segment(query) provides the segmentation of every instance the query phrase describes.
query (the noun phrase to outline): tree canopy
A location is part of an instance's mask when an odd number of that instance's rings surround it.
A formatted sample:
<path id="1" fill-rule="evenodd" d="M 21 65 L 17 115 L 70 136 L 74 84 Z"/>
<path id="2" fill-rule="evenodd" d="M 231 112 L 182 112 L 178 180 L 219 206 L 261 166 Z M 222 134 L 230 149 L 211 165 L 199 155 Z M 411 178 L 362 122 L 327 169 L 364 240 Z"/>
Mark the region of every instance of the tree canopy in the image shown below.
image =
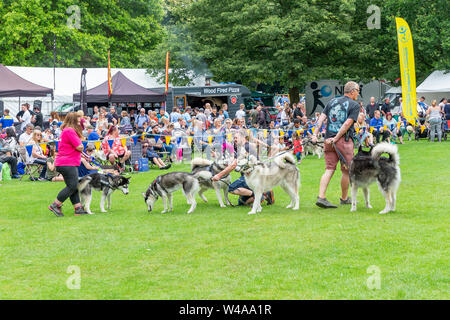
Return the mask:
<path id="1" fill-rule="evenodd" d="M 53 66 L 53 39 L 56 38 L 56 62 L 59 67 L 94 67 L 105 66 L 108 50 L 111 50 L 111 63 L 113 67 L 136 67 L 141 65 L 140 57 L 142 53 L 153 49 L 161 40 L 163 34 L 160 24 L 163 18 L 163 12 L 160 0 L 92 0 L 88 1 L 68 0 L 2 0 L 0 4 L 0 62 L 9 65 L 34 66 Z M 74 5 L 78 6 L 80 15 L 76 17 L 77 11 L 69 8 Z M 72 27 L 77 18 L 79 22 L 79 29 Z"/>
<path id="2" fill-rule="evenodd" d="M 162 42 L 144 60 L 151 74 L 162 74 L 164 67 L 164 53 L 171 49 L 171 81 L 176 84 L 188 82 L 190 77 L 184 71 L 212 72 L 216 81 L 238 81 L 252 87 L 258 83 L 270 83 L 279 82 L 294 93 L 309 80 L 322 79 L 358 80 L 381 79 L 394 80 L 400 76 L 395 23 L 395 16 L 403 17 L 410 25 L 413 35 L 418 80 L 422 79 L 436 69 L 450 69 L 449 53 L 450 45 L 450 20 L 448 16 L 448 2 L 444 0 L 429 1 L 411 0 L 376 0 L 369 4 L 362 0 L 265 0 L 253 1 L 231 0 L 226 1 L 200 0 L 167 0 L 165 36 Z M 369 29 L 366 24 L 370 14 L 366 10 L 371 3 L 380 7 L 380 29 Z"/>

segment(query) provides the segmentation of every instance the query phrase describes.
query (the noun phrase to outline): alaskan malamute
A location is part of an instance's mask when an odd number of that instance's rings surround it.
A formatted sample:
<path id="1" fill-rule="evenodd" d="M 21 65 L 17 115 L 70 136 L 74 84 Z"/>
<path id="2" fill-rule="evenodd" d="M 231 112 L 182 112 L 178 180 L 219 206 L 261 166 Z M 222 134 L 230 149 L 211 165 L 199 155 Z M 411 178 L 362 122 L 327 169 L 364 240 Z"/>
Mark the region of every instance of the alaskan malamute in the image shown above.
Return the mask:
<path id="1" fill-rule="evenodd" d="M 352 202 L 351 211 L 356 211 L 357 197 L 358 188 L 362 187 L 365 198 L 365 203 L 367 208 L 373 208 L 370 204 L 369 185 L 376 181 L 380 190 L 385 198 L 386 206 L 379 214 L 384 214 L 390 211 L 395 211 L 397 190 L 401 181 L 401 177 L 399 165 L 399 158 L 397 146 L 386 142 L 378 144 L 366 152 L 360 147 L 358 152 L 352 161 L 349 172 L 351 187 L 351 196 Z M 389 158 L 380 156 L 384 153 L 389 154 Z"/>
<path id="2" fill-rule="evenodd" d="M 291 203 L 285 208 L 293 208 L 293 210 L 299 210 L 299 199 L 300 173 L 296 165 L 295 157 L 290 152 L 284 152 L 279 154 L 272 158 L 266 163 L 259 162 L 256 157 L 243 151 L 238 158 L 238 162 L 235 170 L 244 174 L 247 185 L 251 188 L 255 195 L 252 209 L 248 214 L 254 214 L 262 211 L 261 203 L 257 200 L 261 198 L 263 193 L 268 191 L 279 185 L 291 198 Z"/>
<path id="3" fill-rule="evenodd" d="M 85 206 L 85 210 L 91 215 L 90 205 L 92 198 L 92 193 L 93 189 L 97 190 L 102 192 L 100 204 L 101 212 L 105 213 L 107 212 L 104 207 L 106 199 L 107 203 L 107 208 L 110 209 L 111 207 L 111 196 L 114 191 L 118 189 L 122 191 L 126 195 L 130 192 L 128 191 L 130 177 L 128 178 L 119 175 L 115 175 L 96 173 L 92 173 L 81 178 L 78 185 L 78 188 L 82 205 Z"/>

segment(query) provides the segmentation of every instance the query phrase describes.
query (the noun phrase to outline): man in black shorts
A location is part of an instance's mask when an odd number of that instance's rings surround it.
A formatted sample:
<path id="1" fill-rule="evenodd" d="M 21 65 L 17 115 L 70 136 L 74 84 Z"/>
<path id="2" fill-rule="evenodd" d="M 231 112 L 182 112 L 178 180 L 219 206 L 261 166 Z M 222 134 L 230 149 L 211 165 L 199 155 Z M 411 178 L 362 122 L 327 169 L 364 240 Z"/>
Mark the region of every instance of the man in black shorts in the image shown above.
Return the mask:
<path id="1" fill-rule="evenodd" d="M 322 176 L 320 183 L 320 187 L 318 199 L 316 205 L 323 208 L 337 208 L 337 206 L 330 203 L 326 198 L 326 191 L 329 183 L 336 169 L 337 164 L 340 159 L 338 151 L 346 161 L 349 167 L 354 154 L 352 135 L 354 121 L 357 121 L 360 110 L 359 104 L 355 101 L 358 97 L 360 88 L 356 82 L 350 81 L 344 87 L 344 96 L 339 98 L 332 99 L 327 105 L 320 116 L 312 137 L 314 143 L 317 141 L 317 134 L 326 118 L 327 120 L 324 149 L 325 157 L 325 172 Z M 348 196 L 349 180 L 349 168 L 344 165 L 341 159 L 341 167 L 342 175 L 341 184 L 342 196 L 340 200 L 340 204 L 351 204 L 351 200 Z"/>

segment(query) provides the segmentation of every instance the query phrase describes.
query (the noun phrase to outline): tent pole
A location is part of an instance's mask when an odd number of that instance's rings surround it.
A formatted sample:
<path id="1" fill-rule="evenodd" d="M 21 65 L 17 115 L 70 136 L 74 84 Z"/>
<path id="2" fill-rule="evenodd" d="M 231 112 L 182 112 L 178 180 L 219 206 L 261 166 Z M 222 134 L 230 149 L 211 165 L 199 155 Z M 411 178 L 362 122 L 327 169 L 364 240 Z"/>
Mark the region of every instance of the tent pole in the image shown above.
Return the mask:
<path id="1" fill-rule="evenodd" d="M 54 107 L 54 102 L 55 84 L 55 72 L 56 54 L 56 36 L 54 33 L 53 42 L 53 91 L 52 96 L 51 109 L 53 113 Z"/>

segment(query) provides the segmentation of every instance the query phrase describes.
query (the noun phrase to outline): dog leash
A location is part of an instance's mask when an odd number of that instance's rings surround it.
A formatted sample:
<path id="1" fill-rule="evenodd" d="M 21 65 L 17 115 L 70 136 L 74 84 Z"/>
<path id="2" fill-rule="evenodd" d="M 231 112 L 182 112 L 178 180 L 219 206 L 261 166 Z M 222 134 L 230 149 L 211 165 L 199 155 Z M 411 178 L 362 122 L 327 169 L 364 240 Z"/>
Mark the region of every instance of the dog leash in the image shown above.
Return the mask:
<path id="1" fill-rule="evenodd" d="M 345 158 L 343 156 L 339 149 L 333 141 L 332 144 L 337 153 L 339 158 L 343 164 L 345 169 L 349 170 L 348 169 L 349 167 L 347 162 Z"/>

